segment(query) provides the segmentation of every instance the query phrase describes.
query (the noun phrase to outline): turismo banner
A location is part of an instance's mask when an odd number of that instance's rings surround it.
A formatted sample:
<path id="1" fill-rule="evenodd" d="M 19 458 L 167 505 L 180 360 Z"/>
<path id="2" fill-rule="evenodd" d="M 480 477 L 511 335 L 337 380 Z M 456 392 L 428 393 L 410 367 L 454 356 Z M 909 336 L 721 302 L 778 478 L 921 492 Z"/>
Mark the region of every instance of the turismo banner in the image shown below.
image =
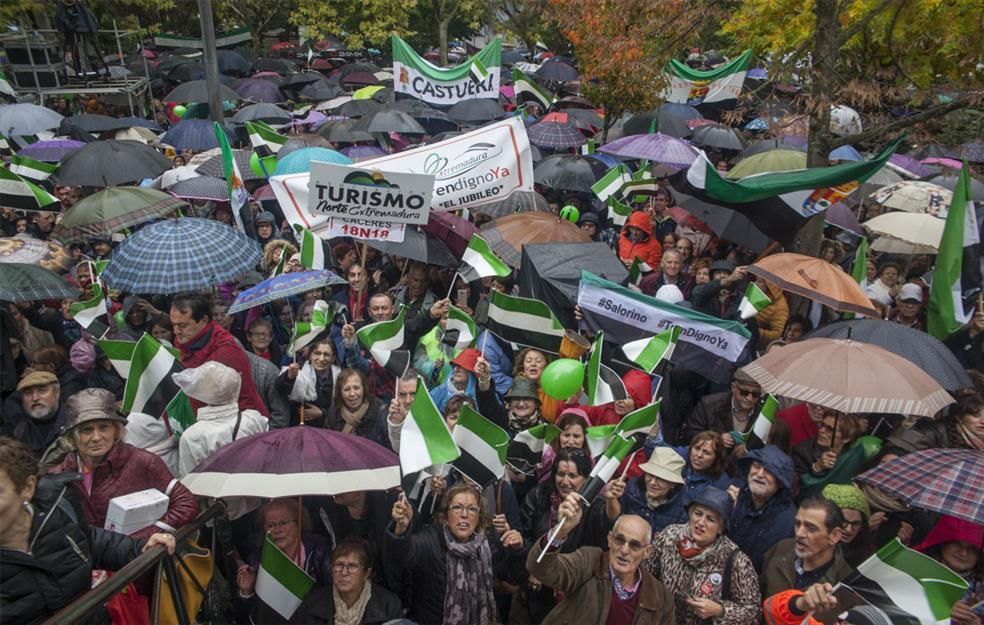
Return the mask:
<path id="1" fill-rule="evenodd" d="M 496 38 L 476 54 L 457 66 L 444 68 L 436 66 L 419 56 L 404 40 L 394 35 L 392 39 L 394 87 L 394 92 L 405 94 L 431 104 L 449 106 L 461 101 L 471 99 L 499 99 L 501 54 L 501 40 Z"/>

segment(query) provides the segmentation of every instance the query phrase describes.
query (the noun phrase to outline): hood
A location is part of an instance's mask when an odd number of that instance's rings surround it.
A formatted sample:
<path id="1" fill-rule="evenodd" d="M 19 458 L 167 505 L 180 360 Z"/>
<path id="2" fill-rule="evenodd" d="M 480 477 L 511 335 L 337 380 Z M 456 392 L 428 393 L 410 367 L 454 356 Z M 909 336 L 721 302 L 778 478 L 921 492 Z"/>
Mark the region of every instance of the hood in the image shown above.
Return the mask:
<path id="1" fill-rule="evenodd" d="M 792 483 L 795 475 L 794 464 L 791 458 L 774 445 L 768 445 L 762 448 L 755 449 L 736 462 L 741 476 L 746 476 L 752 462 L 758 461 L 776 478 L 789 494 L 792 490 Z"/>
<path id="2" fill-rule="evenodd" d="M 917 551 L 925 552 L 949 542 L 960 541 L 984 548 L 984 526 L 971 523 L 965 520 L 943 515 L 919 546 L 914 547 Z"/>
<path id="3" fill-rule="evenodd" d="M 624 227 L 636 227 L 643 231 L 648 237 L 652 237 L 652 224 L 648 215 L 643 211 L 634 211 L 628 218 Z"/>
<path id="4" fill-rule="evenodd" d="M 640 408 L 649 404 L 652 396 L 651 389 L 651 381 L 649 376 L 641 371 L 632 369 L 623 376 L 623 382 L 628 393 L 635 403 L 636 409 Z"/>
<path id="5" fill-rule="evenodd" d="M 138 296 L 132 295 L 125 298 L 123 302 L 122 312 L 124 320 L 139 302 L 144 301 Z"/>

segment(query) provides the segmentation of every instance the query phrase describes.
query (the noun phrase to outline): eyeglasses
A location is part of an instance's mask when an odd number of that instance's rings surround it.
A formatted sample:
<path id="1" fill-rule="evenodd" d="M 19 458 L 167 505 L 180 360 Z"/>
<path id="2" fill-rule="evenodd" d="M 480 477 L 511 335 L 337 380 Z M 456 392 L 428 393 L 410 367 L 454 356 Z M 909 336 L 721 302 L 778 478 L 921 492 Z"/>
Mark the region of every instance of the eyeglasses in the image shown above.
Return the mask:
<path id="1" fill-rule="evenodd" d="M 449 511 L 458 515 L 466 515 L 470 516 L 479 514 L 480 510 L 477 506 L 466 506 L 462 504 L 453 504 L 449 506 Z"/>
<path id="2" fill-rule="evenodd" d="M 349 563 L 337 562 L 333 564 L 332 568 L 335 573 L 340 573 L 344 572 L 350 574 L 354 573 L 365 568 L 362 564 L 356 563 Z"/>
<path id="3" fill-rule="evenodd" d="M 863 521 L 846 521 L 842 524 L 842 528 L 846 530 L 857 530 L 861 528 L 863 524 Z"/>
<path id="4" fill-rule="evenodd" d="M 295 519 L 289 519 L 285 520 L 268 522 L 264 524 L 264 528 L 266 532 L 271 532 L 277 529 L 285 528 L 295 523 Z"/>
<path id="5" fill-rule="evenodd" d="M 759 398 L 762 394 L 761 390 L 756 390 L 743 388 L 739 386 L 735 386 L 734 388 L 737 393 L 741 396 L 747 396 L 755 398 Z"/>
<path id="6" fill-rule="evenodd" d="M 619 549 L 627 545 L 630 551 L 634 553 L 639 553 L 644 549 L 646 545 L 635 540 L 631 540 L 620 534 L 616 534 L 609 532 L 614 546 Z"/>

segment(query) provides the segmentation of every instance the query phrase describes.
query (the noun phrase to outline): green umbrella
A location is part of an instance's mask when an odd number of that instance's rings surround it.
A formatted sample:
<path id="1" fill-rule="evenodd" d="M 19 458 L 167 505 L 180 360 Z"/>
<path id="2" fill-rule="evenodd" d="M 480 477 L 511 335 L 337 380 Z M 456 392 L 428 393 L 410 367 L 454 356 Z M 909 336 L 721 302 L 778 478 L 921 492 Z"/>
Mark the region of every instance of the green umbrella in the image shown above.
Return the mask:
<path id="1" fill-rule="evenodd" d="M 35 300 L 73 298 L 78 297 L 79 293 L 78 289 L 58 275 L 47 269 L 34 265 L 19 263 L 0 263 L 0 300 L 15 302 Z"/>
<path id="2" fill-rule="evenodd" d="M 124 186 L 120 187 L 110 187 L 85 198 L 65 212 L 55 234 L 56 238 L 66 243 L 83 240 L 96 236 L 109 236 L 123 229 L 140 224 L 155 218 L 164 217 L 185 206 L 185 202 L 167 193 L 150 188 Z"/>
<path id="3" fill-rule="evenodd" d="M 753 155 L 745 158 L 738 162 L 725 176 L 729 179 L 739 179 L 746 176 L 760 173 L 788 171 L 807 168 L 807 155 L 803 152 L 781 149 L 775 149 Z"/>

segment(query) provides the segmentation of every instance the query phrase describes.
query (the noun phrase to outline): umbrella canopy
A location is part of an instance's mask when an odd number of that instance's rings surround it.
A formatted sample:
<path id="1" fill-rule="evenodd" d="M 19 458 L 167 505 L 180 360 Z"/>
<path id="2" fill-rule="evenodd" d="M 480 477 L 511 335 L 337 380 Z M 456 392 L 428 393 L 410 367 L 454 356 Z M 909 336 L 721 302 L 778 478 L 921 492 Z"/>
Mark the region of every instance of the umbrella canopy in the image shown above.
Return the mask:
<path id="1" fill-rule="evenodd" d="M 587 139 L 582 133 L 572 126 L 566 123 L 548 121 L 535 124 L 526 130 L 531 143 L 544 148 L 555 149 L 562 149 L 579 146 L 587 143 Z"/>
<path id="2" fill-rule="evenodd" d="M 550 212 L 549 204 L 542 195 L 534 191 L 516 191 L 505 198 L 497 201 L 482 205 L 480 211 L 494 218 L 516 213 L 533 211 Z"/>
<path id="3" fill-rule="evenodd" d="M 254 497 L 273 498 L 339 494 L 353 491 L 386 490 L 400 485 L 400 458 L 391 451 L 368 439 L 317 427 L 290 427 L 248 436 L 232 442 L 215 451 L 181 481 L 196 495 L 206 497 Z"/>
<path id="4" fill-rule="evenodd" d="M 921 160 L 922 163 L 928 165 L 938 165 L 949 169 L 960 170 L 962 166 L 961 162 L 952 158 L 946 157 L 932 157 Z"/>
<path id="5" fill-rule="evenodd" d="M 944 388 L 952 391 L 965 388 L 970 388 L 974 385 L 963 366 L 943 343 L 930 335 L 917 329 L 893 322 L 879 319 L 858 319 L 825 325 L 810 333 L 809 338 L 849 339 L 863 343 L 876 345 L 910 361 L 934 379 Z"/>
<path id="6" fill-rule="evenodd" d="M 176 197 L 183 199 L 206 200 L 225 202 L 230 201 L 227 182 L 223 179 L 206 176 L 198 176 L 176 182 L 167 188 L 167 192 Z"/>
<path id="7" fill-rule="evenodd" d="M 861 225 L 853 211 L 842 202 L 837 202 L 829 207 L 824 215 L 826 223 L 832 224 L 844 230 L 860 235 L 864 232 Z"/>
<path id="8" fill-rule="evenodd" d="M 965 143 L 960 146 L 957 152 L 957 156 L 970 162 L 979 163 L 984 163 L 984 141 L 980 140 Z"/>
<path id="9" fill-rule="evenodd" d="M 411 259 L 427 264 L 448 267 L 457 266 L 460 260 L 455 257 L 445 243 L 433 237 L 428 236 L 424 231 L 415 226 L 406 226 L 404 242 L 399 243 L 380 241 L 368 241 L 367 245 L 383 253 Z"/>
<path id="10" fill-rule="evenodd" d="M 691 140 L 694 144 L 710 147 L 739 151 L 744 148 L 744 143 L 741 137 L 735 129 L 719 124 L 710 123 L 701 125 L 694 130 Z"/>
<path id="11" fill-rule="evenodd" d="M 94 114 L 81 114 L 64 118 L 60 123 L 58 132 L 62 135 L 68 135 L 72 134 L 72 129 L 75 128 L 88 133 L 98 133 L 128 128 L 130 124 L 124 120 L 106 115 Z"/>
<path id="12" fill-rule="evenodd" d="M 764 152 L 779 149 L 806 153 L 806 142 L 799 138 L 789 136 L 776 139 L 768 139 L 749 144 L 742 153 L 742 157 L 747 157 Z"/>
<path id="13" fill-rule="evenodd" d="M 31 144 L 18 151 L 18 154 L 36 160 L 51 163 L 57 163 L 70 154 L 85 146 L 84 142 L 67 139 L 54 139 L 56 140 L 41 141 Z"/>
<path id="14" fill-rule="evenodd" d="M 352 125 L 352 129 L 372 133 L 388 133 L 393 132 L 405 134 L 427 134 L 427 130 L 411 116 L 405 112 L 394 110 L 380 110 L 363 117 Z"/>
<path id="15" fill-rule="evenodd" d="M 280 299 L 333 285 L 344 285 L 348 282 L 330 270 L 316 270 L 312 271 L 292 272 L 271 277 L 240 293 L 236 298 L 228 312 L 232 314 Z"/>
<path id="16" fill-rule="evenodd" d="M 358 89 L 352 93 L 353 99 L 358 100 L 372 99 L 373 95 L 378 91 L 379 91 L 385 88 L 380 85 L 373 85 Z"/>
<path id="17" fill-rule="evenodd" d="M 736 180 L 746 176 L 762 173 L 788 171 L 806 168 L 807 160 L 807 153 L 783 149 L 775 149 L 745 157 L 741 160 L 725 174 L 726 178 Z"/>
<path id="18" fill-rule="evenodd" d="M 222 156 L 219 150 L 215 149 L 192 157 L 190 165 L 196 164 L 195 160 L 202 156 L 195 171 L 201 175 L 225 179 L 225 174 Z M 242 178 L 247 181 L 265 178 L 254 172 L 250 166 L 251 150 L 233 150 L 233 155 Z"/>
<path id="19" fill-rule="evenodd" d="M 215 127 L 212 121 L 203 119 L 184 119 L 171 127 L 160 139 L 161 143 L 172 146 L 180 151 L 186 149 L 198 152 L 218 148 L 218 140 L 215 133 Z M 222 129 L 226 132 L 227 138 L 231 138 L 224 125 Z"/>
<path id="20" fill-rule="evenodd" d="M 817 258 L 793 253 L 778 253 L 767 257 L 749 266 L 748 271 L 754 275 L 759 276 L 787 291 L 806 297 L 841 312 L 853 312 L 869 316 L 879 316 L 861 287 L 852 277 L 837 266 Z"/>
<path id="21" fill-rule="evenodd" d="M 591 239 L 575 225 L 551 213 L 535 212 L 526 212 L 501 217 L 485 225 L 481 230 L 481 234 L 486 240 L 493 251 L 505 262 L 512 267 L 520 267 L 523 246 L 532 243 L 560 243 L 564 242 L 583 243 L 590 243 Z"/>
<path id="22" fill-rule="evenodd" d="M 891 156 L 887 164 L 890 167 L 901 174 L 910 178 L 918 178 L 930 175 L 934 172 L 933 168 L 923 164 L 916 159 L 909 156 L 896 153 Z"/>
<path id="23" fill-rule="evenodd" d="M 749 219 L 742 214 L 728 208 L 705 202 L 700 199 L 685 194 L 674 188 L 673 195 L 679 208 L 707 225 L 715 234 L 723 239 L 737 243 L 757 253 L 765 250 L 772 242 L 771 238 L 762 233 Z"/>
<path id="24" fill-rule="evenodd" d="M 109 236 L 125 228 L 132 227 L 153 219 L 167 216 L 186 206 L 186 203 L 168 194 L 151 188 L 121 186 L 123 187 L 110 187 L 84 198 L 65 212 L 55 232 L 59 239 L 66 242 L 83 241 L 95 236 Z"/>
<path id="25" fill-rule="evenodd" d="M 591 192 L 591 186 L 605 174 L 608 168 L 604 163 L 588 156 L 563 154 L 547 156 L 534 169 L 534 179 L 537 184 L 559 190 Z"/>
<path id="26" fill-rule="evenodd" d="M 317 161 L 343 165 L 352 164 L 352 159 L 334 150 L 320 147 L 308 147 L 294 151 L 279 159 L 276 166 L 275 175 L 291 174 L 311 171 L 311 162 Z"/>
<path id="27" fill-rule="evenodd" d="M 691 146 L 682 140 L 660 133 L 641 134 L 629 135 L 600 147 L 598 151 L 628 158 L 645 159 L 663 164 L 671 167 L 680 168 L 689 167 L 697 157 L 697 151 Z"/>
<path id="28" fill-rule="evenodd" d="M 0 263 L 14 263 L 35 265 L 59 274 L 65 274 L 70 270 L 74 262 L 72 256 L 66 248 L 54 242 L 43 241 L 22 235 L 20 236 L 0 238 Z"/>
<path id="29" fill-rule="evenodd" d="M 33 264 L 0 262 L 0 300 L 14 302 L 37 300 L 75 298 L 79 296 L 79 289 L 51 270 Z"/>
<path id="30" fill-rule="evenodd" d="M 221 49 L 216 52 L 219 72 L 226 74 L 247 74 L 251 69 L 251 63 L 241 53 L 231 50 L 223 50 Z"/>
<path id="31" fill-rule="evenodd" d="M 233 116 L 232 121 L 238 123 L 244 123 L 247 121 L 261 121 L 271 124 L 284 124 L 289 123 L 292 119 L 291 113 L 273 104 L 265 103 L 259 103 L 246 106 L 241 109 Z"/>
<path id="32" fill-rule="evenodd" d="M 832 150 L 828 155 L 828 160 L 853 161 L 859 161 L 863 160 L 863 156 L 851 145 L 845 145 Z"/>
<path id="33" fill-rule="evenodd" d="M 378 85 L 382 82 L 374 74 L 365 72 L 352 72 L 340 77 L 339 80 L 342 85 L 357 86 Z"/>
<path id="34" fill-rule="evenodd" d="M 171 294 L 212 288 L 217 284 L 234 279 L 251 270 L 259 263 L 261 255 L 259 247 L 255 241 L 231 227 L 212 220 L 196 218 L 167 219 L 145 227 L 123 241 L 112 257 L 102 276 L 114 288 L 133 293 Z"/>
<path id="35" fill-rule="evenodd" d="M 342 148 L 338 151 L 354 161 L 366 160 L 372 158 L 384 155 L 386 152 L 377 146 L 367 145 L 355 145 Z"/>
<path id="36" fill-rule="evenodd" d="M 480 125 L 505 117 L 505 112 L 497 101 L 489 99 L 471 99 L 458 102 L 446 111 L 448 117 L 452 120 L 463 124 Z"/>
<path id="37" fill-rule="evenodd" d="M 360 118 L 382 110 L 382 105 L 374 100 L 350 100 L 338 107 L 337 114 L 351 118 Z"/>
<path id="38" fill-rule="evenodd" d="M 145 144 L 133 141 L 106 140 L 91 143 L 66 157 L 60 165 L 57 177 L 60 183 L 66 185 L 104 187 L 136 182 L 148 178 L 155 178 L 171 167 L 172 163 L 157 150 Z"/>
<path id="39" fill-rule="evenodd" d="M 576 69 L 566 62 L 556 57 L 552 57 L 543 63 L 534 73 L 534 77 L 543 81 L 560 82 L 564 82 L 575 81 L 579 79 L 579 75 Z"/>
<path id="40" fill-rule="evenodd" d="M 0 134 L 6 137 L 35 135 L 43 131 L 56 129 L 60 126 L 63 116 L 48 108 L 30 103 L 19 103 L 0 106 Z"/>
<path id="41" fill-rule="evenodd" d="M 260 58 L 253 62 L 253 70 L 256 72 L 276 72 L 284 75 L 297 71 L 296 65 L 289 61 L 279 58 Z"/>
<path id="42" fill-rule="evenodd" d="M 928 213 L 936 216 L 940 211 L 948 208 L 952 200 L 952 191 L 932 183 L 921 181 L 903 181 L 882 188 L 869 195 L 869 199 L 887 209 L 891 209 L 914 213 Z"/>
<path id="43" fill-rule="evenodd" d="M 430 236 L 444 242 L 454 255 L 460 257 L 464 254 L 472 235 L 479 231 L 472 222 L 448 212 L 431 212 L 424 230 Z"/>
<path id="44" fill-rule="evenodd" d="M 165 96 L 164 101 L 184 103 L 195 102 L 209 102 L 207 80 L 193 80 L 184 83 L 175 88 Z M 220 99 L 226 101 L 238 101 L 240 98 L 239 94 L 227 86 L 221 84 L 218 86 Z"/>
<path id="45" fill-rule="evenodd" d="M 925 181 L 939 186 L 951 191 L 955 190 L 959 177 L 959 172 L 943 172 L 925 178 Z M 980 202 L 984 203 L 984 182 L 976 178 L 970 177 L 971 193 L 971 199 L 976 202 Z M 24 154 L 24 149 L 20 151 Z"/>
<path id="46" fill-rule="evenodd" d="M 327 123 L 321 126 L 318 130 L 318 134 L 329 141 L 335 144 L 342 143 L 352 143 L 374 141 L 372 136 L 368 131 L 354 129 L 354 125 L 359 120 L 349 119 L 344 119 Z"/>
<path id="47" fill-rule="evenodd" d="M 943 449 L 933 448 L 913 452 L 879 465 L 855 478 L 860 483 L 872 486 L 913 508 L 935 512 L 962 519 L 978 525 L 984 524 L 984 455 L 979 451 L 964 449 Z"/>
<path id="48" fill-rule="evenodd" d="M 277 84 L 265 79 L 250 79 L 242 82 L 235 87 L 235 91 L 245 100 L 260 103 L 274 103 L 284 102 L 286 99 L 280 90 Z"/>
<path id="49" fill-rule="evenodd" d="M 766 392 L 817 404 L 847 413 L 870 413 L 932 416 L 953 402 L 952 397 L 931 377 L 910 361 L 875 345 L 845 339 L 811 338 L 771 349 L 768 353 L 741 369 L 759 383 Z"/>
<path id="50" fill-rule="evenodd" d="M 880 215 L 861 224 L 871 233 L 880 236 L 872 245 L 872 250 L 908 254 L 937 254 L 946 221 L 926 213 L 891 212 Z"/>
<path id="51" fill-rule="evenodd" d="M 407 111 L 420 125 L 424 127 L 428 134 L 435 135 L 446 132 L 451 132 L 459 130 L 459 125 L 454 121 L 449 118 L 447 114 L 441 111 L 427 107 L 414 109 Z"/>

